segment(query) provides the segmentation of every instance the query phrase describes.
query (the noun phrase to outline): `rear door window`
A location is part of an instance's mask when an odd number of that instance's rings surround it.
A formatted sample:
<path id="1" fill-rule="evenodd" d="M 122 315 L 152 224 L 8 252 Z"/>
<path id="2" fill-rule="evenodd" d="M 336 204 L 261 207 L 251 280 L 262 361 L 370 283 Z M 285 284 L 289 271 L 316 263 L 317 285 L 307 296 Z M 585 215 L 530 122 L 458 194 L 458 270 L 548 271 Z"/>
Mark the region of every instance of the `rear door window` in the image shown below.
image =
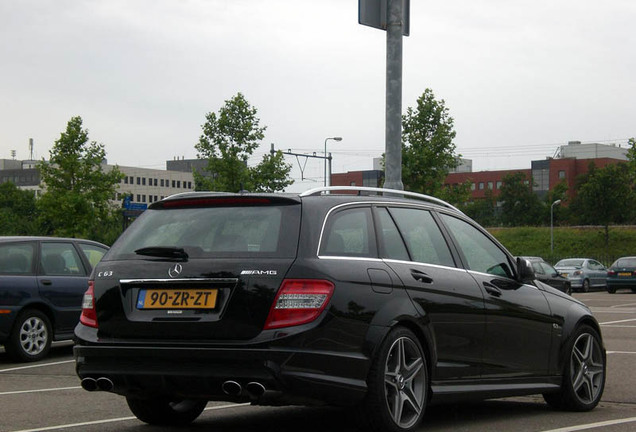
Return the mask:
<path id="1" fill-rule="evenodd" d="M 407 208 L 390 208 L 390 212 L 394 219 L 405 241 L 412 260 L 423 263 L 454 267 L 455 263 L 447 244 L 438 226 L 429 211 L 421 209 Z"/>
<path id="2" fill-rule="evenodd" d="M 84 276 L 87 274 L 77 251 L 71 243 L 46 242 L 41 244 L 41 257 L 40 262 L 42 270 L 42 274 L 49 276 Z"/>
<path id="3" fill-rule="evenodd" d="M 88 260 L 92 268 L 94 268 L 104 255 L 108 249 L 91 244 L 79 243 L 80 248 Z"/>

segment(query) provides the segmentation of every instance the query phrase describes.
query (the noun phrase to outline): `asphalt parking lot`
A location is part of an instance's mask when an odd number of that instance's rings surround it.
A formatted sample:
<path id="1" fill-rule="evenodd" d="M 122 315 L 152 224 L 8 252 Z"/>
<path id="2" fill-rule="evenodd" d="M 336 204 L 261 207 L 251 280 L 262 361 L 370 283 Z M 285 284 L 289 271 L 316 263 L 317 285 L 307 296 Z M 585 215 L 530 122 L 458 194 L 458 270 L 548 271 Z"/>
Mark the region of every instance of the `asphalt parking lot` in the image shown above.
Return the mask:
<path id="1" fill-rule="evenodd" d="M 326 430 L 353 431 L 357 429 L 355 418 L 345 410 L 332 408 L 283 407 L 278 408 L 220 403 L 210 403 L 199 419 L 187 428 L 150 428 L 133 417 L 122 397 L 106 393 L 89 393 L 81 389 L 75 374 L 71 343 L 61 343 L 56 345 L 47 359 L 34 364 L 13 364 L 0 348 L 0 432 L 55 431 L 167 431 L 171 430 L 190 431 L 241 431 L 248 430 L 271 431 L 322 431 Z M 636 376 L 633 372 L 633 365 L 636 358 L 636 294 L 621 292 L 611 295 L 601 291 L 573 295 L 590 306 L 601 325 L 608 356 L 607 383 L 602 401 L 596 409 L 587 413 L 560 412 L 549 409 L 540 397 L 509 398 L 476 403 L 430 407 L 421 430 L 432 431 L 469 431 L 570 432 L 586 430 L 619 431 L 636 431 Z"/>

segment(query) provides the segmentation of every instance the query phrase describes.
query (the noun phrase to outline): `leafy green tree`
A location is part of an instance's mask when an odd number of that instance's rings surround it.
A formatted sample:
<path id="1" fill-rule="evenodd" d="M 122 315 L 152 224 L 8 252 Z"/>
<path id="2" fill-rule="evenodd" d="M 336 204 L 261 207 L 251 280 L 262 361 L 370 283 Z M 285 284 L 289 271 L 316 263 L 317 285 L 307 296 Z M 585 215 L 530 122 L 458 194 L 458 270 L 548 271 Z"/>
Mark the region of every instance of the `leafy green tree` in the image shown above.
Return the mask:
<path id="1" fill-rule="evenodd" d="M 206 116 L 206 121 L 202 128 L 203 133 L 195 147 L 198 152 L 198 157 L 208 160 L 207 175 L 196 172 L 194 174 L 196 190 L 205 190 L 235 192 L 242 190 L 257 191 L 280 191 L 294 182 L 288 177 L 292 164 L 286 164 L 280 151 L 266 155 L 258 165 L 253 167 L 248 166 L 248 159 L 260 145 L 266 127 L 261 127 L 256 108 L 252 107 L 242 94 L 240 92 L 221 107 L 218 113 L 209 112 Z"/>
<path id="2" fill-rule="evenodd" d="M 560 200 L 560 204 L 553 207 L 554 224 L 557 225 L 565 223 L 569 221 L 571 217 L 571 211 L 568 205 L 569 203 L 568 186 L 566 181 L 561 181 L 550 190 L 545 197 L 544 202 L 544 214 L 541 220 L 550 221 L 550 208 L 555 201 Z"/>
<path id="3" fill-rule="evenodd" d="M 42 220 L 49 235 L 87 238 L 111 243 L 117 235 L 116 228 L 120 226 L 117 211 L 111 201 L 124 174 L 116 167 L 109 171 L 104 171 L 105 152 L 104 145 L 89 141 L 88 130 L 82 128 L 82 119 L 78 115 L 69 121 L 66 129 L 55 143 L 50 153 L 49 162 L 42 160 L 38 166 L 45 191 L 37 202 Z"/>
<path id="4" fill-rule="evenodd" d="M 485 191 L 485 197 L 482 199 L 478 199 L 471 201 L 460 207 L 463 212 L 483 226 L 492 227 L 500 224 L 499 215 L 497 209 L 497 200 L 494 198 L 492 190 L 489 189 Z"/>
<path id="5" fill-rule="evenodd" d="M 504 176 L 503 183 L 499 197 L 501 204 L 501 220 L 504 225 L 511 226 L 534 226 L 542 224 L 542 205 L 538 197 L 531 189 L 531 179 L 528 179 L 525 173 L 518 172 Z"/>
<path id="6" fill-rule="evenodd" d="M 19 189 L 16 185 L 10 182 L 0 184 L 0 222 L 0 235 L 36 235 L 40 234 L 40 230 L 36 208 L 36 201 L 33 191 L 23 190 Z"/>
<path id="7" fill-rule="evenodd" d="M 629 148 L 627 154 L 628 161 L 628 165 L 631 178 L 631 184 L 632 188 L 636 188 L 636 138 L 631 138 L 628 140 Z"/>
<path id="8" fill-rule="evenodd" d="M 454 121 L 445 105 L 444 100 L 436 100 L 432 90 L 427 88 L 417 101 L 416 109 L 409 107 L 402 119 L 402 179 L 405 190 L 435 195 L 439 195 L 446 177 L 450 169 L 457 166 L 459 156 L 455 154 L 455 147 L 453 140 L 456 134 L 454 130 Z"/>
<path id="9" fill-rule="evenodd" d="M 609 225 L 614 223 L 619 224 L 634 222 L 634 213 L 636 209 L 636 199 L 632 186 L 628 164 L 622 163 L 608 165 L 602 168 L 596 168 L 592 161 L 588 173 L 580 179 L 577 194 L 572 204 L 572 210 L 577 216 L 579 223 L 604 226 L 606 244 L 609 244 Z"/>

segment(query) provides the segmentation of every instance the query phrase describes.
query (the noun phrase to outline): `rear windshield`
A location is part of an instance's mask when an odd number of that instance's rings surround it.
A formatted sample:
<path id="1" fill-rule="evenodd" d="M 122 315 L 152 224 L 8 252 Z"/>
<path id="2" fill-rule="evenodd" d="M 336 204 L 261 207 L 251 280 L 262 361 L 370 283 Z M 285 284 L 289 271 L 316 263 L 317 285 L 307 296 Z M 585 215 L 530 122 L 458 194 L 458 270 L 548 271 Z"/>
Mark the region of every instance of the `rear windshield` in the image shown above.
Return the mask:
<path id="1" fill-rule="evenodd" d="M 556 265 L 558 267 L 581 267 L 583 264 L 583 260 L 575 259 L 566 259 L 568 260 L 563 260 L 559 261 Z"/>
<path id="2" fill-rule="evenodd" d="M 143 248 L 162 247 L 183 248 L 190 258 L 223 257 L 234 257 L 238 256 L 287 258 L 295 257 L 299 231 L 300 205 L 278 205 L 274 206 L 238 206 L 153 209 L 146 210 L 143 215 L 124 232 L 103 260 L 128 259 L 134 257 L 141 257 L 134 252 Z"/>
<path id="3" fill-rule="evenodd" d="M 616 261 L 613 265 L 613 267 L 636 267 L 636 258 L 621 258 Z"/>

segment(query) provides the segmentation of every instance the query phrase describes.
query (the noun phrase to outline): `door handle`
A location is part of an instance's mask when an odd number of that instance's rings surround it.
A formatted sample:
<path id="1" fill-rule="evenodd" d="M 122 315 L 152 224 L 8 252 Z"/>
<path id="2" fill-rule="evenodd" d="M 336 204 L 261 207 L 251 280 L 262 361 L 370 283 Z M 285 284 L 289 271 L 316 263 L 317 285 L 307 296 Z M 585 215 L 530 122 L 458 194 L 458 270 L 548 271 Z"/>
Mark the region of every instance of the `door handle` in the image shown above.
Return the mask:
<path id="1" fill-rule="evenodd" d="M 51 285 L 52 283 L 52 281 L 50 280 L 45 279 L 41 280 L 41 282 L 43 285 Z"/>
<path id="2" fill-rule="evenodd" d="M 432 284 L 433 283 L 433 279 L 426 274 L 420 271 L 416 270 L 411 270 L 411 274 L 414 279 L 420 282 L 428 284 Z"/>
<path id="3" fill-rule="evenodd" d="M 484 282 L 483 285 L 487 293 L 491 295 L 496 297 L 500 297 L 502 295 L 502 291 L 498 288 L 488 283 Z"/>

